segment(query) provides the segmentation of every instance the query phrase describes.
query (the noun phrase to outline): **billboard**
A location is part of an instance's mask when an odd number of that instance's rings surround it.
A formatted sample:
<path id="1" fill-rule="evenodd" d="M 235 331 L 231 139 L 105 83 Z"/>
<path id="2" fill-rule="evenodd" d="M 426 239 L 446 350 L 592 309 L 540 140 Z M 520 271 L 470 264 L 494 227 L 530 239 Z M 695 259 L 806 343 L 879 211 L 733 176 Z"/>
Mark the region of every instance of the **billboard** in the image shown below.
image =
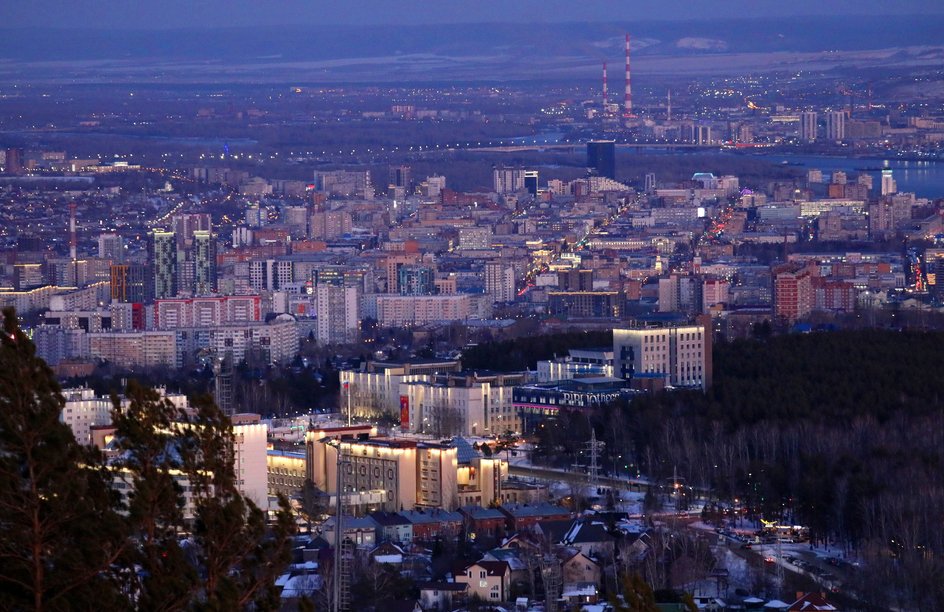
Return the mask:
<path id="1" fill-rule="evenodd" d="M 410 424 L 409 409 L 409 397 L 406 395 L 400 395 L 400 425 L 402 429 L 409 429 Z"/>

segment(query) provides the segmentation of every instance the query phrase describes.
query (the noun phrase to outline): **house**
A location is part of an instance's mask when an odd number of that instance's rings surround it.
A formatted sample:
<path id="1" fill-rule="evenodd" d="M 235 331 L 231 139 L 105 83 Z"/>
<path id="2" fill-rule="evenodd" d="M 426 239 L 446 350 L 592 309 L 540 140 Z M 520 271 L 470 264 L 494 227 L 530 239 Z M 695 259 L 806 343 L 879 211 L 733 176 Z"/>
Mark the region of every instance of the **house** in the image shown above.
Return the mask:
<path id="1" fill-rule="evenodd" d="M 467 598 L 468 584 L 457 582 L 430 582 L 419 585 L 420 599 L 420 605 L 424 611 L 445 611 L 452 610 L 462 605 Z"/>
<path id="2" fill-rule="evenodd" d="M 508 504 L 498 508 L 505 515 L 508 529 L 512 531 L 519 531 L 545 521 L 572 519 L 571 512 L 560 506 L 545 503 L 531 505 L 527 504 Z"/>
<path id="3" fill-rule="evenodd" d="M 331 545 L 321 535 L 307 541 L 299 548 L 300 558 L 301 561 L 308 561 L 323 562 L 325 559 L 326 551 L 330 552 Z"/>
<path id="4" fill-rule="evenodd" d="M 824 593 L 813 592 L 809 593 L 798 592 L 796 601 L 787 608 L 787 612 L 838 612 L 839 608 L 827 601 Z"/>
<path id="5" fill-rule="evenodd" d="M 565 582 L 561 598 L 570 606 L 585 604 L 597 604 L 599 600 L 598 585 L 593 583 L 569 583 Z"/>
<path id="6" fill-rule="evenodd" d="M 529 584 L 531 579 L 532 565 L 529 563 L 529 559 L 532 555 L 531 551 L 518 548 L 506 548 L 502 547 L 490 550 L 484 554 L 483 560 L 498 561 L 503 561 L 507 563 L 511 571 L 511 582 L 513 585 L 520 584 Z"/>
<path id="7" fill-rule="evenodd" d="M 378 525 L 377 534 L 379 542 L 396 542 L 406 544 L 412 542 L 413 536 L 412 524 L 408 519 L 397 513 L 381 511 L 377 511 L 367 515 Z"/>
<path id="8" fill-rule="evenodd" d="M 589 557 L 605 558 L 609 559 L 613 557 L 615 546 L 615 539 L 607 530 L 603 523 L 581 519 L 574 521 L 571 527 L 561 540 L 561 543 L 567 546 L 576 548 Z"/>
<path id="9" fill-rule="evenodd" d="M 277 578 L 275 584 L 280 590 L 280 598 L 285 603 L 297 601 L 303 598 L 311 598 L 316 592 L 322 588 L 323 582 L 322 576 L 318 574 L 318 564 L 313 562 L 306 562 L 289 566 L 288 571 Z"/>
<path id="10" fill-rule="evenodd" d="M 383 563 L 400 566 L 403 562 L 405 553 L 403 549 L 392 543 L 387 541 L 380 544 L 371 550 L 368 555 L 372 562 L 377 563 Z"/>
<path id="11" fill-rule="evenodd" d="M 481 560 L 466 567 L 463 572 L 456 575 L 455 582 L 469 584 L 469 597 L 477 597 L 486 602 L 505 602 L 510 595 L 511 570 L 508 564 L 502 561 L 493 561 Z"/>
<path id="12" fill-rule="evenodd" d="M 468 536 L 470 540 L 480 536 L 495 537 L 500 537 L 504 535 L 506 523 L 506 515 L 498 509 L 490 508 L 483 508 L 476 506 L 464 506 L 458 510 L 463 516 L 469 527 Z"/>
<path id="13" fill-rule="evenodd" d="M 378 524 L 370 517 L 358 517 L 344 516 L 343 521 L 344 537 L 352 541 L 358 548 L 371 548 L 377 544 L 377 535 Z M 335 541 L 336 521 L 336 517 L 329 517 L 321 526 L 323 538 L 333 546 Z"/>
<path id="14" fill-rule="evenodd" d="M 602 569 L 601 564 L 586 555 L 577 548 L 560 547 L 555 551 L 561 563 L 562 577 L 563 584 L 582 583 L 592 583 L 596 585 L 601 585 Z"/>
<path id="15" fill-rule="evenodd" d="M 412 524 L 413 539 L 422 542 L 431 542 L 437 539 L 455 540 L 462 531 L 463 515 L 458 512 L 452 512 L 441 509 L 415 509 L 398 513 Z"/>

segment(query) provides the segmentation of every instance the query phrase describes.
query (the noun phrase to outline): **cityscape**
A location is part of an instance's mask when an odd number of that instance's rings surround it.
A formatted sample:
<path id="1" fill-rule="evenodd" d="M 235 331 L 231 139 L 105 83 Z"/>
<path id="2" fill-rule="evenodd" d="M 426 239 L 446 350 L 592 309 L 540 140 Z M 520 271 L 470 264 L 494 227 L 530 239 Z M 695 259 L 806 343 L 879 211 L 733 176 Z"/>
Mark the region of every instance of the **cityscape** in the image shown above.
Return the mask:
<path id="1" fill-rule="evenodd" d="M 641 7 L 530 0 L 461 4 L 356 0 L 346 7 L 210 2 L 139 3 L 120 15 L 79 0 L 42 14 L 23 6 L 0 7 L 0 576 L 0 609 L 617 612 L 944 610 L 944 316 L 944 6 L 919 0 L 901 3 L 643 2 Z"/>

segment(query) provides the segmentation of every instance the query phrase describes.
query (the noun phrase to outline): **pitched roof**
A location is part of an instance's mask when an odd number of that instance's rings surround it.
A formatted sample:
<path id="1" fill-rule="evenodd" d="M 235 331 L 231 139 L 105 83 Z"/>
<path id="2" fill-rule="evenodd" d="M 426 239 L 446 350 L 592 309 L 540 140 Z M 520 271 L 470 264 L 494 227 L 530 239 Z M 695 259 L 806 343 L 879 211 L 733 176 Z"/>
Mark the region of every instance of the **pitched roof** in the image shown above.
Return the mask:
<path id="1" fill-rule="evenodd" d="M 526 504 L 508 504 L 501 507 L 506 514 L 514 518 L 537 517 L 548 517 L 566 515 L 572 514 L 567 509 L 553 504 L 545 503 L 532 505 Z"/>
<path id="2" fill-rule="evenodd" d="M 823 594 L 814 592 L 804 594 L 788 608 L 788 612 L 834 612 L 839 609 L 828 602 Z"/>
<path id="3" fill-rule="evenodd" d="M 383 527 L 403 525 L 410 525 L 412 524 L 408 519 L 397 513 L 381 511 L 377 511 L 367 515 L 372 519 L 380 526 Z"/>
<path id="4" fill-rule="evenodd" d="M 426 509 L 416 509 L 408 511 L 401 511 L 399 514 L 411 523 L 415 525 L 420 524 L 461 523 L 464 519 L 460 513 L 436 508 Z"/>
<path id="5" fill-rule="evenodd" d="M 503 576 L 511 569 L 508 563 L 504 561 L 500 561 L 480 560 L 465 567 L 466 573 L 470 567 L 478 566 L 487 571 L 487 576 Z"/>
<path id="6" fill-rule="evenodd" d="M 507 517 L 502 512 L 494 508 L 484 508 L 477 506 L 465 506 L 459 509 L 460 511 L 475 520 L 488 519 L 500 519 L 504 520 Z"/>
<path id="7" fill-rule="evenodd" d="M 609 542 L 613 540 L 613 536 L 608 533 L 604 525 L 597 523 L 591 523 L 579 520 L 574 522 L 570 530 L 562 537 L 562 542 L 566 544 L 590 543 Z"/>

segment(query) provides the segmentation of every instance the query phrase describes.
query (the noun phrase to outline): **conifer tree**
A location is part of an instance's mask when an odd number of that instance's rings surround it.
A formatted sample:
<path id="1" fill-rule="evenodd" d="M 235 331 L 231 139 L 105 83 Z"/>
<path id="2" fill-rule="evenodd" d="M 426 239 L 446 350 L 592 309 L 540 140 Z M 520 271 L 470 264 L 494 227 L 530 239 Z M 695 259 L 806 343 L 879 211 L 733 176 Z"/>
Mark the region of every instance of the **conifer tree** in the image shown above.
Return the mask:
<path id="1" fill-rule="evenodd" d="M 0 339 L 0 610 L 121 609 L 121 595 L 109 569 L 129 545 L 120 518 L 114 511 L 116 500 L 98 451 L 78 444 L 68 426 L 59 420 L 65 402 L 52 371 L 36 354 L 34 345 L 20 329 L 13 309 L 6 309 Z"/>

